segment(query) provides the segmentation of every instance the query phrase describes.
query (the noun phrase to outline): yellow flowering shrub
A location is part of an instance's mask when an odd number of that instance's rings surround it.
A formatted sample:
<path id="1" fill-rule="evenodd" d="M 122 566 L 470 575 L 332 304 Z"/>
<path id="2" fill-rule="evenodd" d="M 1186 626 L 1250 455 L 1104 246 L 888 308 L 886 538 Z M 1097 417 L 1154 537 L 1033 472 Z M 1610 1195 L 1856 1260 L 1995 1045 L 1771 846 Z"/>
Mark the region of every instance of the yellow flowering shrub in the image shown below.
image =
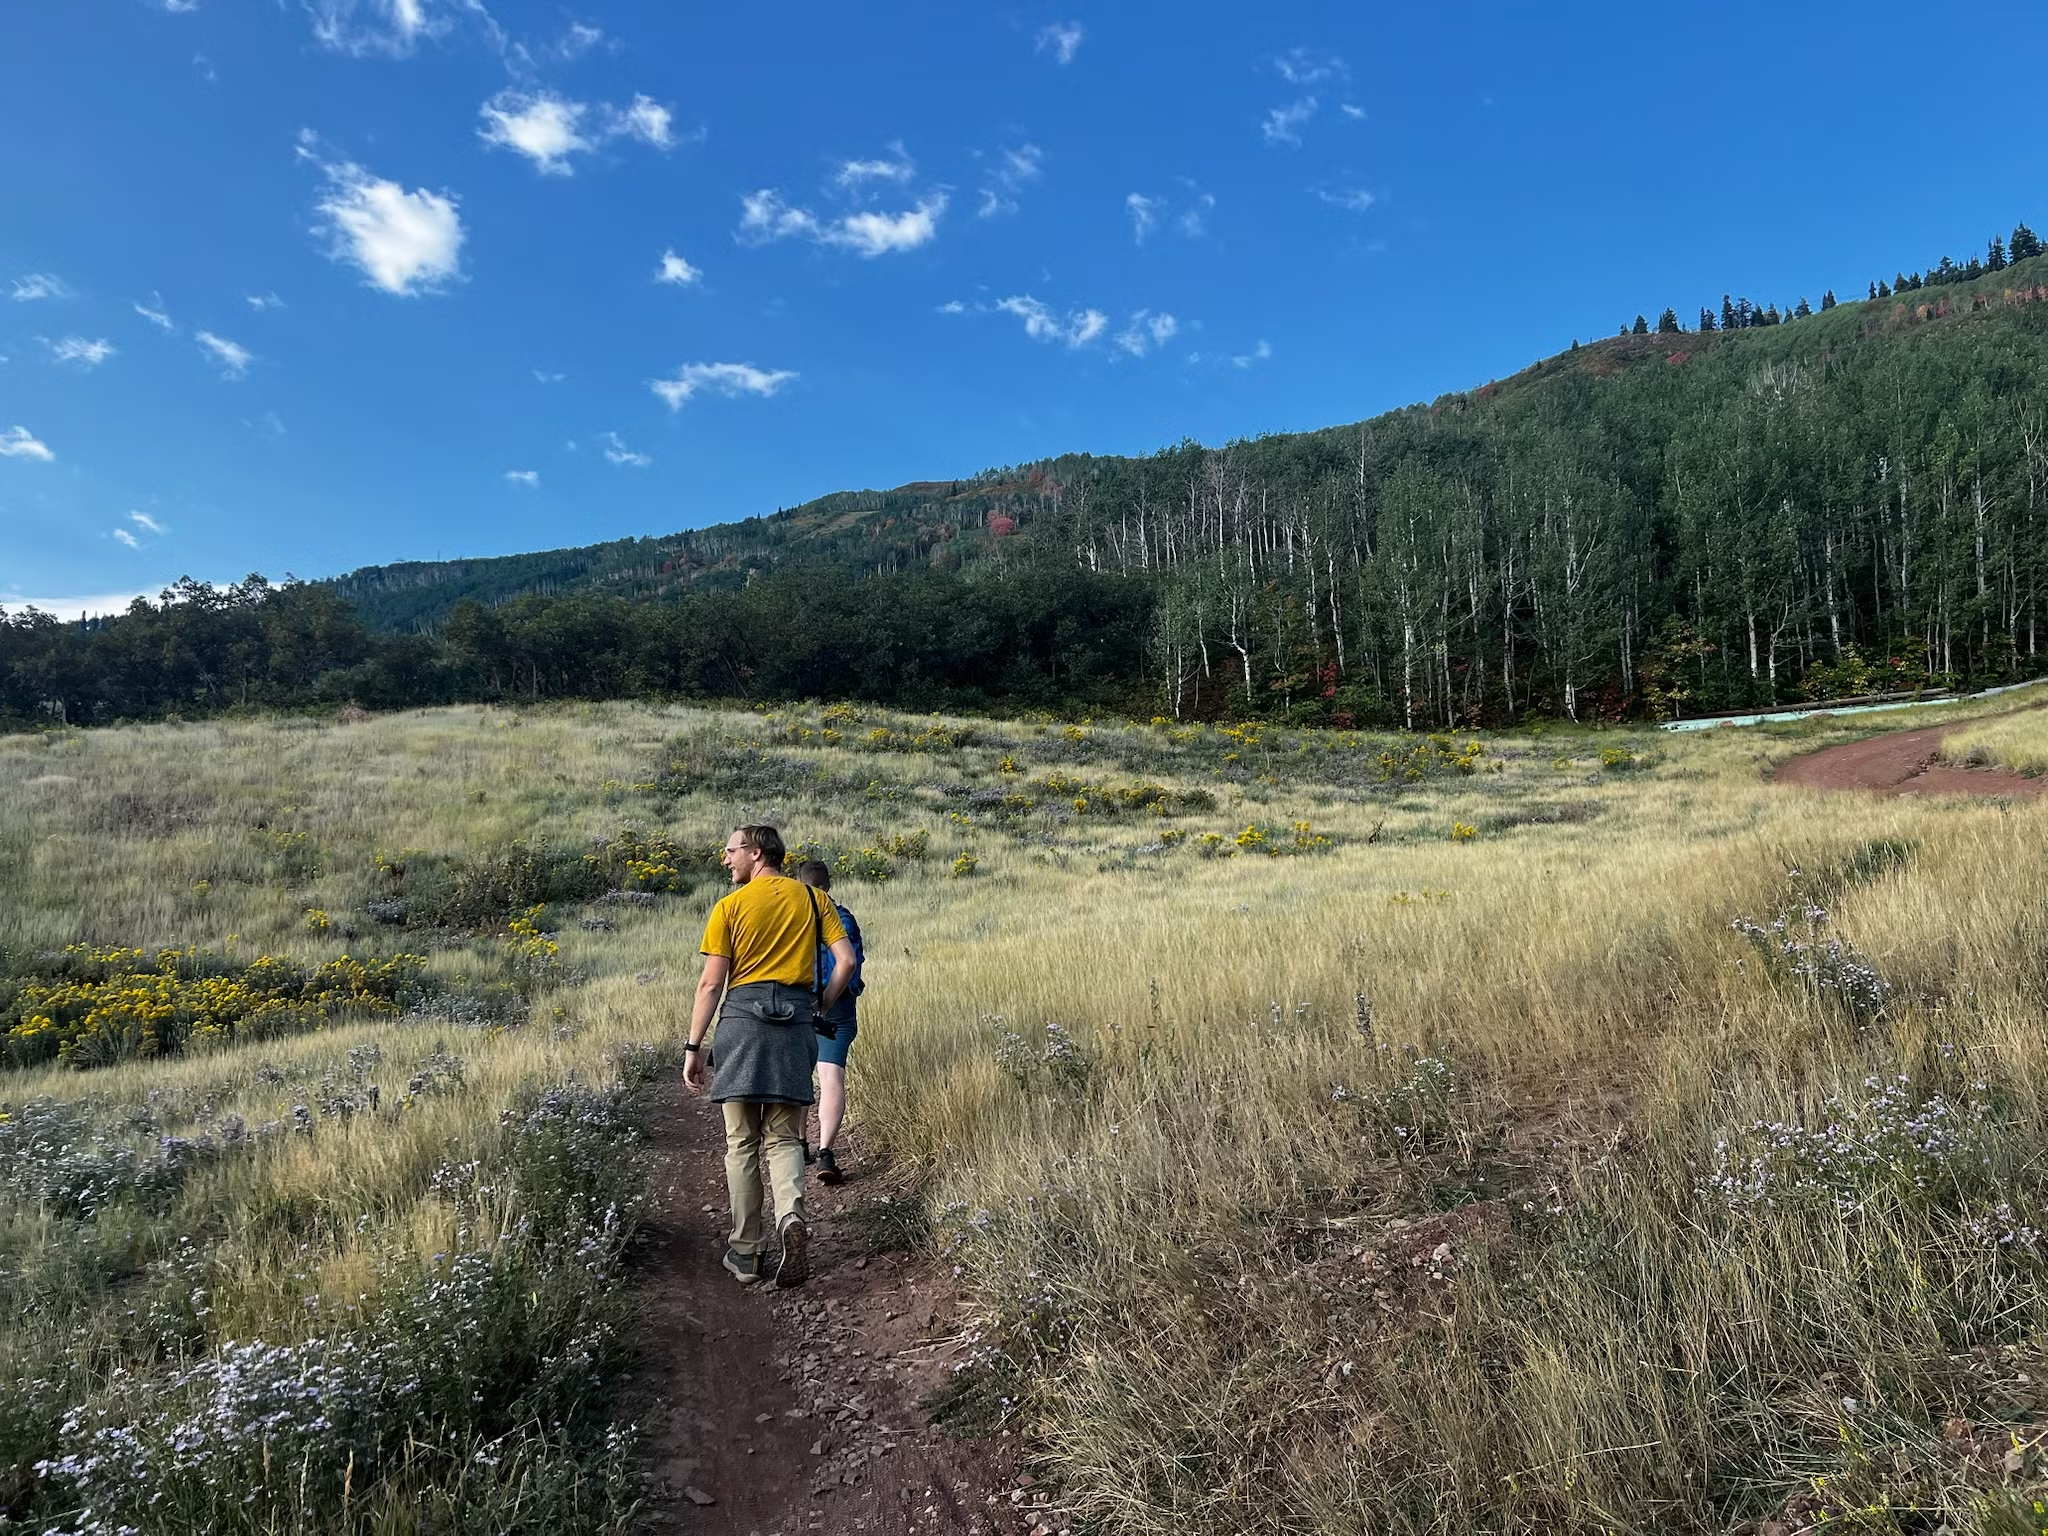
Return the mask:
<path id="1" fill-rule="evenodd" d="M 265 1038 L 319 1028 L 346 1014 L 399 1012 L 419 992 L 423 957 L 404 954 L 373 961 L 346 956 L 309 969 L 280 956 L 262 955 L 246 963 L 190 948 L 160 950 L 74 945 L 38 974 L 21 981 L 0 1008 L 0 1060 L 17 1067 L 60 1061 L 83 1069 L 133 1057 L 160 1056 L 239 1038 Z"/>

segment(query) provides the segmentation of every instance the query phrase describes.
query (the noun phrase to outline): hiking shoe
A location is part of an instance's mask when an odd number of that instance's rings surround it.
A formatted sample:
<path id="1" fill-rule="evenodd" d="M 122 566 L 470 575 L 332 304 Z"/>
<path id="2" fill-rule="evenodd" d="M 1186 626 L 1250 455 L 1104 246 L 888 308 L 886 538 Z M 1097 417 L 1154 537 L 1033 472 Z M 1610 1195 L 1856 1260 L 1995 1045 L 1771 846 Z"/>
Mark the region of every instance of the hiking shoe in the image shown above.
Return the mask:
<path id="1" fill-rule="evenodd" d="M 817 1152 L 818 1178 L 822 1184 L 837 1185 L 843 1182 L 844 1175 L 838 1166 L 834 1150 L 827 1148 L 822 1148 Z"/>
<path id="2" fill-rule="evenodd" d="M 806 1225 L 800 1218 L 793 1216 L 780 1227 L 780 1255 L 775 1271 L 774 1282 L 777 1288 L 791 1288 L 801 1284 L 809 1276 L 808 1245 L 808 1233 Z"/>
<path id="3" fill-rule="evenodd" d="M 723 1258 L 723 1266 L 740 1284 L 753 1284 L 760 1278 L 760 1262 L 758 1254 L 743 1254 L 729 1247 Z"/>

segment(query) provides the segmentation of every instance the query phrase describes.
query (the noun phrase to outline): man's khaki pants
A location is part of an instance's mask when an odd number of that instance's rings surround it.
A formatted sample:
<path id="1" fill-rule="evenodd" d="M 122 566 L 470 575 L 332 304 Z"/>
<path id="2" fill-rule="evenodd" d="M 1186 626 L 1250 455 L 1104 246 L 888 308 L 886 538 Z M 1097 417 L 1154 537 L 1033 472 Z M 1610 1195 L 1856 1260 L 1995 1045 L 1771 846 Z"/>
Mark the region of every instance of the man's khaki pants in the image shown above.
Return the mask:
<path id="1" fill-rule="evenodd" d="M 732 1220 L 729 1247 L 741 1254 L 758 1254 L 763 1244 L 763 1202 L 759 1163 L 765 1146 L 779 1229 L 793 1215 L 801 1220 L 805 1212 L 805 1174 L 801 1136 L 805 1106 L 777 1103 L 730 1101 L 723 1104 L 727 1149 L 725 1163 Z"/>

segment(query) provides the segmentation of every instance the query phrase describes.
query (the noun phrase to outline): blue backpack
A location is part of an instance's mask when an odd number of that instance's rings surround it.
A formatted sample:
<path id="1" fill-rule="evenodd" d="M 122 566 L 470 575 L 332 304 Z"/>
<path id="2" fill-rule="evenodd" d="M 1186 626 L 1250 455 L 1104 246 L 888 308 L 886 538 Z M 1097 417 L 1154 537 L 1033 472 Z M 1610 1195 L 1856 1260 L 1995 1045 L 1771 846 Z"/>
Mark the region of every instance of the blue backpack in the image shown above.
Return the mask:
<path id="1" fill-rule="evenodd" d="M 856 998 L 864 992 L 864 945 L 859 927 L 851 912 L 835 901 L 834 905 L 856 956 L 854 973 L 844 998 Z M 817 951 L 816 970 L 818 985 L 821 990 L 830 982 L 835 970 L 836 962 L 829 948 L 821 945 Z"/>

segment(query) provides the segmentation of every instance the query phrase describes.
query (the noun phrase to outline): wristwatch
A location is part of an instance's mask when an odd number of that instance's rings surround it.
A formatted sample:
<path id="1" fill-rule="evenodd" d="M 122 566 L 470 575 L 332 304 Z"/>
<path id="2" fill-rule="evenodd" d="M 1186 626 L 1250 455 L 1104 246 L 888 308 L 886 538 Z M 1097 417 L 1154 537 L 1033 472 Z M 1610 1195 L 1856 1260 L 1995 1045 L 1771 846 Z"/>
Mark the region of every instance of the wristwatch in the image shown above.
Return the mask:
<path id="1" fill-rule="evenodd" d="M 696 1052 L 702 1048 L 703 1041 L 686 1041 L 683 1048 L 686 1052 Z"/>

